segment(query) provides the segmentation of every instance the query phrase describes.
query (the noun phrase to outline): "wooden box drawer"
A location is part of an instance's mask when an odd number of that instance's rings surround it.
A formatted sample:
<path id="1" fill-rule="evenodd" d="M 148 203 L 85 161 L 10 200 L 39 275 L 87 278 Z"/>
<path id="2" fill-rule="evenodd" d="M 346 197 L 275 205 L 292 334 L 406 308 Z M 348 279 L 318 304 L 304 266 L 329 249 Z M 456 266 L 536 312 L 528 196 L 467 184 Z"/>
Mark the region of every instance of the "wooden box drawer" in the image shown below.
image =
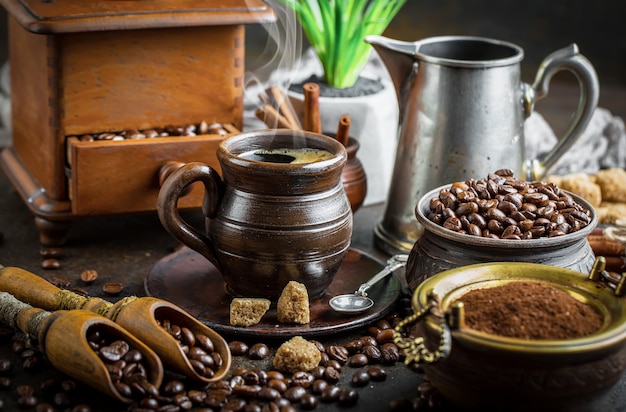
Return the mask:
<path id="1" fill-rule="evenodd" d="M 68 162 L 67 173 L 72 214 L 80 216 L 93 215 L 104 215 L 135 212 L 155 211 L 160 188 L 159 174 L 162 167 L 171 161 L 185 163 L 196 161 L 206 163 L 221 172 L 216 156 L 217 147 L 225 137 L 218 135 L 203 135 L 191 137 L 168 137 L 134 140 L 82 142 L 75 137 L 67 138 L 67 152 Z M 204 190 L 201 184 L 194 184 L 190 193 L 180 199 L 180 208 L 200 207 Z"/>

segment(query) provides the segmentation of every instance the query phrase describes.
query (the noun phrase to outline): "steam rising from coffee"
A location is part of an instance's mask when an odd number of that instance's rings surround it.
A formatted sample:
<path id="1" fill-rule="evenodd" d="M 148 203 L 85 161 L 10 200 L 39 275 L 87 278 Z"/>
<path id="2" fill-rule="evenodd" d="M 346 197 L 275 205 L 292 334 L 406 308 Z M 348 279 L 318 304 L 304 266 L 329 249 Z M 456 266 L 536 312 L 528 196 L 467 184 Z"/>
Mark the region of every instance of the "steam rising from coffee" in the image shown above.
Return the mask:
<path id="1" fill-rule="evenodd" d="M 294 11 L 288 8 L 274 0 L 266 0 L 267 4 L 273 9 L 277 17 L 275 22 L 260 25 L 268 33 L 268 40 L 259 58 L 265 62 L 257 67 L 254 72 L 246 71 L 244 78 L 244 85 L 245 101 L 249 105 L 246 110 L 255 109 L 262 106 L 259 95 L 264 95 L 266 90 L 273 85 L 280 88 L 286 99 L 288 89 L 294 81 L 293 74 L 298 72 L 303 48 L 303 36 L 302 31 Z M 263 75 L 267 75 L 267 79 L 263 79 Z M 285 102 L 289 104 L 288 98 Z M 294 134 L 299 133 L 294 130 Z"/>

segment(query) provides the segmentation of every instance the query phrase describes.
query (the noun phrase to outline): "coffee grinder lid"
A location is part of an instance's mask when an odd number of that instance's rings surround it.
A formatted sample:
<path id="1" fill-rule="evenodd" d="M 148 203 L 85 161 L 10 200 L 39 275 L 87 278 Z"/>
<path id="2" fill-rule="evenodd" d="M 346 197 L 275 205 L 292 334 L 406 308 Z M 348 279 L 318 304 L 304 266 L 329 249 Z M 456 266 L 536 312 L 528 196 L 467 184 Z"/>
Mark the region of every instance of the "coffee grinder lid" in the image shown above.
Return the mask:
<path id="1" fill-rule="evenodd" d="M 28 31 L 39 34 L 49 34 L 115 30 L 230 25 L 273 22 L 277 19 L 273 11 L 263 0 L 168 0 L 150 1 L 132 0 L 128 1 L 114 0 L 93 1 L 77 0 L 0 0 L 0 5 Z"/>

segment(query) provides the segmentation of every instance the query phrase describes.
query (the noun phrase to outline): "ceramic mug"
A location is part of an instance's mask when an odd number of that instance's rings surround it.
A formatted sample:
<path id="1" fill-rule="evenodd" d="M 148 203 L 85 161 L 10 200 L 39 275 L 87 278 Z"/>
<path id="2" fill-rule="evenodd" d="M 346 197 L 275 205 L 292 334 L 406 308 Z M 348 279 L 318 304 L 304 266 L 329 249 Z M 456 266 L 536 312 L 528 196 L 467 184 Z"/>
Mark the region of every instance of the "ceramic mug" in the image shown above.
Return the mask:
<path id="1" fill-rule="evenodd" d="M 341 181 L 342 170 L 347 160 L 346 150 L 338 141 L 323 135 L 284 129 L 245 132 L 225 139 L 219 146 L 217 153 L 222 175 L 209 166 L 201 163 L 188 163 L 166 179 L 159 193 L 157 211 L 162 224 L 169 233 L 185 245 L 201 254 L 221 272 L 228 290 L 233 296 L 252 297 L 263 297 L 276 300 L 288 282 L 294 280 L 304 284 L 311 299 L 320 296 L 334 278 L 349 248 L 353 226 L 351 207 Z M 201 181 L 205 189 L 202 211 L 205 219 L 205 231 L 200 231 L 181 218 L 177 205 L 178 199 L 188 184 Z M 281 159 L 265 157 L 259 158 L 254 153 L 260 151 L 270 151 L 275 154 L 284 149 L 293 154 L 292 149 L 325 151 L 327 158 L 298 164 L 280 163 Z"/>

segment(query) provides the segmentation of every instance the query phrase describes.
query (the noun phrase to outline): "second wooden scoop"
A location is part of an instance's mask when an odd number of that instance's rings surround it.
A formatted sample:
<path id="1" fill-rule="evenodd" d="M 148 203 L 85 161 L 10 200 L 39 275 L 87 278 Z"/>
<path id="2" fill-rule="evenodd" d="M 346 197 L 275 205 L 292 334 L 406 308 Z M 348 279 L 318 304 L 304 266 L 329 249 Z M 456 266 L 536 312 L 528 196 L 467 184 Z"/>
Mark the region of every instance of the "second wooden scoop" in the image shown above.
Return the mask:
<path id="1" fill-rule="evenodd" d="M 100 298 L 87 298 L 55 286 L 38 275 L 16 267 L 0 267 L 0 291 L 9 292 L 17 298 L 34 306 L 49 310 L 64 310 L 81 309 L 100 314 L 110 319 L 127 330 L 157 353 L 165 365 L 174 371 L 196 380 L 207 382 L 217 381 L 228 373 L 231 363 L 231 354 L 227 343 L 222 336 L 177 306 L 164 300 L 150 297 L 131 297 L 122 299 L 114 304 Z M 214 351 L 220 354 L 221 363 L 215 372 L 207 375 L 198 372 L 198 364 L 188 357 L 178 340 L 164 328 L 164 322 L 191 332 L 194 338 L 201 335 L 208 337 L 214 346 Z"/>
<path id="2" fill-rule="evenodd" d="M 16 327 L 26 334 L 36 337 L 40 348 L 54 367 L 64 373 L 124 403 L 131 403 L 133 399 L 120 392 L 104 362 L 90 344 L 89 338 L 92 334 L 124 342 L 141 353 L 143 365 L 146 369 L 146 382 L 158 389 L 162 382 L 164 372 L 160 359 L 153 351 L 123 328 L 106 318 L 84 310 L 47 312 L 39 308 L 35 308 L 20 301 L 7 292 L 0 292 L 0 323 L 12 327 Z"/>

